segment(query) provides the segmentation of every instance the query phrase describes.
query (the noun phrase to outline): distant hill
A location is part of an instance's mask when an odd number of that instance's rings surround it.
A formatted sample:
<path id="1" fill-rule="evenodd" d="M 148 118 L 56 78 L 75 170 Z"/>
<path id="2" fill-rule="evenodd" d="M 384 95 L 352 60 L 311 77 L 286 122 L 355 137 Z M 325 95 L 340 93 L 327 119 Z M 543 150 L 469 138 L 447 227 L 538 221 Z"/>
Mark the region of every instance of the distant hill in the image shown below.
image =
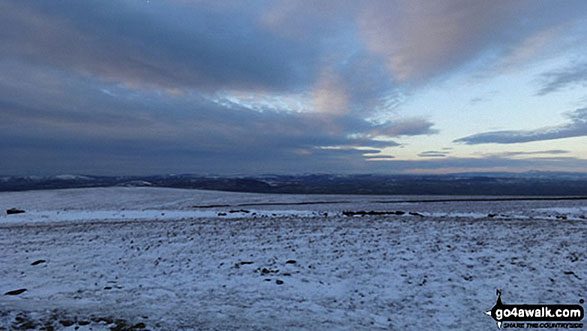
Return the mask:
<path id="1" fill-rule="evenodd" d="M 347 175 L 325 174 L 291 175 L 233 176 L 166 175 L 154 176 L 118 176 L 114 177 L 83 175 L 62 175 L 45 177 L 35 176 L 10 176 L 0 177 L 0 191 L 11 191 L 118 186 L 145 186 L 228 191 L 239 192 L 312 194 L 390 194 L 413 195 L 513 195 L 536 196 L 587 196 L 587 173 L 536 172 L 521 173 L 478 173 L 435 175 Z"/>

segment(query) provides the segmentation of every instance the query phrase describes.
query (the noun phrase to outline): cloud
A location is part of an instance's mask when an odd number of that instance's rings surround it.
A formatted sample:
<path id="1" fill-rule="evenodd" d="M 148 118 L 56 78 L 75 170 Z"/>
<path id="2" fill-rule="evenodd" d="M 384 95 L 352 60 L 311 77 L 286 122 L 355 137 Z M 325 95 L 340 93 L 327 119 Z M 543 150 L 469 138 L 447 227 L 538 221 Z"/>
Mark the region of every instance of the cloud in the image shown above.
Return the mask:
<path id="1" fill-rule="evenodd" d="M 580 10 L 587 10 L 587 5 L 583 1 L 576 0 L 563 6 L 539 3 L 526 0 L 512 2 L 505 0 L 491 1 L 441 0 L 432 2 L 420 0 L 401 0 L 357 2 L 344 0 L 333 6 L 330 1 L 320 0 L 310 2 L 299 0 L 272 2 L 261 16 L 260 22 L 274 33 L 295 40 L 305 40 L 309 45 L 317 41 L 333 51 L 328 56 L 356 51 L 360 44 L 364 47 L 363 51 L 378 59 L 388 70 L 396 84 L 409 86 L 414 82 L 423 82 L 465 66 L 486 56 L 482 66 L 498 64 L 502 68 L 512 68 L 532 60 L 561 42 L 576 44 L 576 40 L 567 40 L 570 34 L 582 35 L 584 32 L 570 29 L 583 18 Z"/>
<path id="2" fill-rule="evenodd" d="M 260 16 L 259 21 L 276 34 L 292 39 L 311 40 L 315 38 L 319 38 L 324 35 L 334 35 L 342 30 L 349 29 L 349 22 L 353 21 L 361 6 L 358 2 L 351 0 L 338 0 L 335 6 L 330 0 L 317 0 L 310 2 L 303 0 L 277 0 L 268 3 L 266 8 Z"/>
<path id="3" fill-rule="evenodd" d="M 505 152 L 497 153 L 485 154 L 481 153 L 486 157 L 490 156 L 493 157 L 510 157 L 514 156 L 535 155 L 549 154 L 551 155 L 566 154 L 570 152 L 566 150 L 560 150 L 556 149 L 558 150 L 553 150 L 535 151 L 529 152 L 525 151 Z"/>
<path id="4" fill-rule="evenodd" d="M 569 30 L 569 25 L 566 21 L 565 23 L 541 30 L 538 31 L 527 37 L 519 44 L 514 46 L 510 52 L 502 59 L 500 64 L 501 68 L 508 70 L 514 69 L 529 63 L 531 63 L 531 60 L 539 55 L 557 48 L 562 40 L 561 35 Z"/>
<path id="5" fill-rule="evenodd" d="M 330 70 L 325 70 L 321 74 L 316 87 L 312 92 L 313 94 L 313 103 L 312 105 L 314 110 L 322 113 L 333 114 L 343 114 L 349 111 L 349 95 L 347 94 L 346 87 L 343 83 L 341 78 L 335 73 Z"/>
<path id="6" fill-rule="evenodd" d="M 534 130 L 516 131 L 495 131 L 476 134 L 458 139 L 453 142 L 460 142 L 471 145 L 477 144 L 490 143 L 506 144 L 548 140 L 574 137 L 587 136 L 587 108 L 582 108 L 566 114 L 570 121 L 569 123 L 557 126 L 547 127 Z"/>
<path id="7" fill-rule="evenodd" d="M 419 1 L 406 0 L 361 2 L 341 0 L 334 7 L 330 1 L 232 1 L 217 4 L 212 1 L 116 2 L 66 0 L 58 3 L 41 1 L 4 1 L 0 9 L 0 34 L 4 43 L 3 55 L 87 74 L 137 87 L 146 85 L 170 88 L 221 88 L 281 90 L 306 88 L 318 82 L 325 66 L 343 63 L 358 54 L 360 58 L 351 67 L 385 66 L 391 76 L 382 81 L 388 90 L 390 78 L 395 84 L 417 80 L 426 80 L 464 65 L 485 51 L 507 52 L 514 48 L 513 59 L 528 58 L 544 45 L 560 23 L 576 18 L 586 6 L 583 1 L 575 1 L 565 6 L 537 4 L 531 1 L 509 1 L 473 2 L 463 0 Z M 530 20 L 518 20 L 521 16 L 534 18 Z"/>
<path id="8" fill-rule="evenodd" d="M 411 118 L 409 119 L 398 120 L 390 123 L 386 123 L 379 125 L 373 130 L 370 133 L 375 136 L 386 136 L 391 137 L 420 135 L 437 133 L 437 130 L 433 129 L 433 123 L 425 119 L 419 118 Z"/>
<path id="9" fill-rule="evenodd" d="M 487 2 L 474 2 L 457 0 L 425 1 L 400 0 L 370 3 L 362 13 L 359 24 L 362 32 L 366 39 L 369 50 L 386 58 L 387 66 L 397 81 L 421 80 L 438 74 L 465 62 L 485 47 L 488 41 L 493 42 L 492 31 L 494 36 L 500 37 L 496 30 L 496 26 L 511 27 L 515 13 L 524 6 L 524 2 L 495 1 Z"/>
<path id="10" fill-rule="evenodd" d="M 376 125 L 351 114 L 333 117 L 311 112 L 285 112 L 272 109 L 251 109 L 237 103 L 223 104 L 214 102 L 205 95 L 194 93 L 171 97 L 167 94 L 145 93 L 121 86 L 111 86 L 100 80 L 92 80 L 87 77 L 64 73 L 56 86 L 37 78 L 43 76 L 54 77 L 52 70 L 40 75 L 41 69 L 25 66 L 10 69 L 20 78 L 17 82 L 0 80 L 0 91 L 4 96 L 0 101 L 3 117 L 0 127 L 0 143 L 2 150 L 20 156 L 3 163 L 0 168 L 5 173 L 21 172 L 22 164 L 44 164 L 44 171 L 62 172 L 66 170 L 76 172 L 84 168 L 100 174 L 109 171 L 129 173 L 136 171 L 151 173 L 177 171 L 207 172 L 212 169 L 220 173 L 237 173 L 264 169 L 268 171 L 285 171 L 297 167 L 317 171 L 328 169 L 342 171 L 347 167 L 359 169 L 365 166 L 364 154 L 377 153 L 383 148 L 397 146 L 397 142 L 376 140 L 366 136 Z M 102 93 L 103 88 L 108 88 L 111 94 Z M 36 158 L 37 162 L 29 163 Z"/>
<path id="11" fill-rule="evenodd" d="M 544 95 L 555 92 L 568 87 L 575 86 L 587 86 L 587 62 L 586 62 L 565 69 L 548 73 L 542 75 L 543 83 L 537 94 L 540 95 Z"/>
<path id="12" fill-rule="evenodd" d="M 429 157 L 444 157 L 448 156 L 449 152 L 435 151 L 426 151 L 419 153 L 418 156 L 426 158 Z"/>
<path id="13" fill-rule="evenodd" d="M 273 89 L 293 88 L 314 80 L 316 47 L 278 38 L 254 26 L 255 17 L 237 14 L 241 8 L 226 7 L 226 11 L 210 10 L 205 4 L 189 7 L 153 2 L 105 2 L 88 0 L 82 3 L 75 1 L 63 1 L 58 4 L 36 1 L 26 3 L 13 1 L 3 2 L 0 9 L 0 32 L 4 46 L 0 54 L 3 59 L 11 58 L 34 63 L 41 63 L 81 74 L 91 75 L 109 81 L 139 88 L 152 87 L 177 88 L 230 88 L 239 87 Z M 255 10 L 254 5 L 246 10 Z"/>
<path id="14" fill-rule="evenodd" d="M 370 52 L 383 57 L 396 82 L 403 83 L 426 82 L 432 78 L 455 71 L 480 60 L 480 70 L 498 62 L 502 67 L 513 67 L 516 63 L 532 61 L 547 45 L 551 46 L 562 38 L 555 40 L 564 24 L 585 18 L 577 10 L 585 10 L 587 6 L 584 2 L 574 1 L 563 6 L 526 1 L 487 1 L 445 0 L 433 1 L 397 0 L 393 1 L 369 1 L 361 11 L 358 20 L 358 26 Z"/>
<path id="15" fill-rule="evenodd" d="M 548 39 L 533 37 L 579 14 L 586 4 L 578 1 L 568 6 L 521 1 L 473 2 L 461 0 L 419 1 L 340 1 L 335 5 L 327 0 L 223 1 L 200 0 L 136 1 L 63 0 L 58 2 L 9 0 L 0 2 L 0 107 L 0 146 L 13 157 L 0 163 L 0 172 L 40 171 L 77 172 L 83 168 L 91 172 L 154 173 L 158 172 L 337 171 L 389 171 L 408 163 L 382 155 L 383 149 L 399 146 L 403 137 L 436 134 L 438 130 L 430 119 L 407 114 L 398 115 L 397 108 L 423 83 L 432 82 L 441 75 L 455 73 L 485 52 L 506 53 L 522 44 L 519 58 L 530 59 Z M 584 121 L 574 118 L 569 125 L 552 128 L 558 135 L 584 130 Z M 519 20 L 525 15 L 532 19 Z"/>

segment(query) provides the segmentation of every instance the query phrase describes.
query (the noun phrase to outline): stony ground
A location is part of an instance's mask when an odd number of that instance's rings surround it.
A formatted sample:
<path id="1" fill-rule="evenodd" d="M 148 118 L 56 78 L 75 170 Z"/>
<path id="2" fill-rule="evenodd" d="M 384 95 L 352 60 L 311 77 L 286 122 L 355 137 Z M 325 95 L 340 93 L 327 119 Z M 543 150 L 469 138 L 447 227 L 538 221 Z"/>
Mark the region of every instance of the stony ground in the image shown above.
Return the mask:
<path id="1" fill-rule="evenodd" d="M 146 329 L 159 330 L 184 329 L 365 329 L 438 330 L 451 329 L 484 330 L 496 328 L 496 323 L 483 313 L 495 305 L 495 289 L 501 289 L 504 303 L 576 303 L 585 296 L 587 288 L 587 227 L 584 220 L 471 218 L 382 215 L 351 217 L 331 213 L 328 217 L 272 216 L 253 218 L 192 218 L 156 220 L 71 220 L 56 222 L 0 222 L 0 329 L 49 329 L 108 330 Z"/>

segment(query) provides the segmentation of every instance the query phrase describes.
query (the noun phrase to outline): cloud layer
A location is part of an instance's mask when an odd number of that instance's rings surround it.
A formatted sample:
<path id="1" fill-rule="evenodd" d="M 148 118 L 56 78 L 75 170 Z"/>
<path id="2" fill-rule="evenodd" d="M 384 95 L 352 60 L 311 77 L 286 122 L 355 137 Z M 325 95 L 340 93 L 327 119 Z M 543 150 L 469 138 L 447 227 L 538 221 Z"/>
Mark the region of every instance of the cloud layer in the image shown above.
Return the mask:
<path id="1" fill-rule="evenodd" d="M 265 1 L 130 1 L 66 0 L 57 2 L 8 0 L 0 3 L 0 148 L 9 158 L 0 162 L 0 173 L 56 173 L 60 172 L 111 173 L 217 172 L 224 173 L 270 172 L 347 172 L 402 171 L 419 165 L 426 169 L 432 160 L 404 161 L 392 157 L 394 148 L 410 148 L 403 140 L 445 133 L 429 117 L 397 111 L 404 101 L 422 88 L 472 65 L 498 64 L 505 58 L 530 58 L 538 44 L 560 32 L 560 24 L 579 21 L 587 8 L 585 1 L 571 1 L 565 6 L 527 1 L 486 1 L 442 0 L 433 2 L 407 0 L 354 2 L 285 0 Z M 585 108 L 570 113 L 568 125 L 529 131 L 486 132 L 456 140 L 467 144 L 523 142 L 585 135 Z M 540 95 L 586 81 L 585 69 L 551 73 Z M 414 151 L 414 156 L 435 157 L 449 167 L 459 164 L 445 152 Z"/>

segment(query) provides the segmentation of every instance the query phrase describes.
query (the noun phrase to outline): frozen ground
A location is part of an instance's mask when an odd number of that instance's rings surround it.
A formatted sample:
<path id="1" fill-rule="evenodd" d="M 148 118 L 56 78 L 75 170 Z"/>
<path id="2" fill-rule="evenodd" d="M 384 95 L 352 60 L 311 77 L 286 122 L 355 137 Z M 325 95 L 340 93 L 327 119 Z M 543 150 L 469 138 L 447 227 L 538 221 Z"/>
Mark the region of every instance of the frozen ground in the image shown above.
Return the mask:
<path id="1" fill-rule="evenodd" d="M 470 197 L 431 197 L 313 196 L 269 195 L 152 188 L 97 188 L 87 189 L 0 193 L 0 249 L 0 328 L 48 327 L 87 330 L 133 327 L 164 330 L 183 329 L 400 329 L 404 330 L 445 329 L 496 329 L 495 322 L 483 313 L 495 304 L 495 289 L 501 289 L 504 303 L 576 303 L 587 294 L 587 250 L 587 200 L 466 201 Z M 342 211 L 375 211 L 395 214 L 347 217 Z M 27 211 L 23 214 L 5 215 L 3 210 L 15 207 Z M 17 295 L 1 295 L 19 289 L 27 290 Z"/>

